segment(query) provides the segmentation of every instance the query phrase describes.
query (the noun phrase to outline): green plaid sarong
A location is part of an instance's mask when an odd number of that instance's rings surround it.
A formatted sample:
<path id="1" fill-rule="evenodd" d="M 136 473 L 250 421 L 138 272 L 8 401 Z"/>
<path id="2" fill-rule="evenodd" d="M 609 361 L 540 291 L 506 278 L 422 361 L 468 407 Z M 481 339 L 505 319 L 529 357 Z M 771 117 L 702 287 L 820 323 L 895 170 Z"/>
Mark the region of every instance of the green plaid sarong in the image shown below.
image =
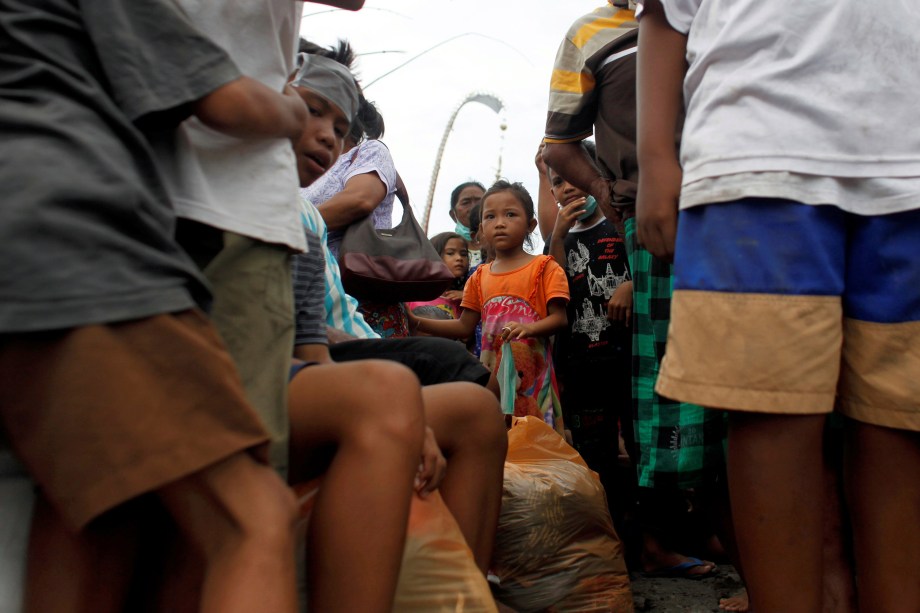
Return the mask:
<path id="1" fill-rule="evenodd" d="M 634 217 L 626 220 L 625 243 L 633 281 L 633 410 L 636 444 L 639 453 L 636 463 L 639 487 L 690 489 L 712 481 L 724 465 L 723 441 L 725 434 L 725 417 L 722 411 L 706 410 L 697 405 L 673 401 L 659 396 L 654 389 L 667 338 L 673 283 L 672 266 L 655 258 L 637 244 Z"/>

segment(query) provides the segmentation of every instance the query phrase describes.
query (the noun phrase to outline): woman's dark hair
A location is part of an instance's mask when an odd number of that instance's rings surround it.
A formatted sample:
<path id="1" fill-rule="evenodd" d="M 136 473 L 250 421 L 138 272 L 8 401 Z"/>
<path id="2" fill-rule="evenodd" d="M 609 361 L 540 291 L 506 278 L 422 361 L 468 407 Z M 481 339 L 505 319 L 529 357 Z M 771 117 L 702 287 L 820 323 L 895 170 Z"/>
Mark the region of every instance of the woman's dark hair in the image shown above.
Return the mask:
<path id="1" fill-rule="evenodd" d="M 352 122 L 350 131 L 348 137 L 357 143 L 367 138 L 372 140 L 381 138 L 384 134 L 385 130 L 385 126 L 383 118 L 372 101 L 368 101 L 362 94 L 359 94 L 359 105 L 358 110 Z"/>
<path id="2" fill-rule="evenodd" d="M 479 188 L 485 192 L 485 188 L 484 185 L 477 181 L 469 181 L 460 184 L 453 189 L 450 196 L 450 209 L 452 212 L 455 208 L 459 199 L 461 192 L 468 187 L 474 186 Z"/>
<path id="3" fill-rule="evenodd" d="M 481 223 L 481 202 L 473 206 L 470 211 L 470 230 L 471 234 L 477 234 L 479 230 Z"/>

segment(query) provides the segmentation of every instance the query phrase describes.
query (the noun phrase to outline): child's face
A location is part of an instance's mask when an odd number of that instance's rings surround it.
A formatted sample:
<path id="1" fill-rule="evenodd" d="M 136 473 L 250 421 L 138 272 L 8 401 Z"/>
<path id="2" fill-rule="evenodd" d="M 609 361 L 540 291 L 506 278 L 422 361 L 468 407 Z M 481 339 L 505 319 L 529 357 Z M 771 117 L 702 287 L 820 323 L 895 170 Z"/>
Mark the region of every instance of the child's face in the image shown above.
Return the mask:
<path id="1" fill-rule="evenodd" d="M 303 187 L 309 186 L 332 166 L 341 153 L 345 136 L 349 130 L 349 120 L 340 109 L 321 96 L 310 90 L 300 87 L 294 88 L 306 104 L 308 111 L 307 122 L 299 140 L 294 147 L 300 184 Z"/>
<path id="2" fill-rule="evenodd" d="M 523 204 L 509 191 L 502 191 L 491 194 L 482 204 L 482 217 L 480 232 L 484 237 L 486 242 L 499 254 L 522 249 L 526 239 L 536 226 L 536 219 L 528 219 Z"/>
<path id="3" fill-rule="evenodd" d="M 547 173 L 551 185 L 551 189 L 554 197 L 559 204 L 563 206 L 579 198 L 586 198 L 587 194 L 564 179 L 559 175 L 555 173 L 552 169 L 548 169 Z"/>
<path id="4" fill-rule="evenodd" d="M 451 217 L 468 228 L 470 227 L 470 212 L 473 207 L 481 201 L 484 191 L 477 186 L 468 186 L 460 192 L 456 205 L 450 213 Z"/>
<path id="5" fill-rule="evenodd" d="M 451 238 L 446 243 L 442 251 L 441 257 L 448 269 L 453 273 L 456 278 L 461 278 L 465 276 L 469 268 L 469 251 L 465 240 L 458 238 Z"/>

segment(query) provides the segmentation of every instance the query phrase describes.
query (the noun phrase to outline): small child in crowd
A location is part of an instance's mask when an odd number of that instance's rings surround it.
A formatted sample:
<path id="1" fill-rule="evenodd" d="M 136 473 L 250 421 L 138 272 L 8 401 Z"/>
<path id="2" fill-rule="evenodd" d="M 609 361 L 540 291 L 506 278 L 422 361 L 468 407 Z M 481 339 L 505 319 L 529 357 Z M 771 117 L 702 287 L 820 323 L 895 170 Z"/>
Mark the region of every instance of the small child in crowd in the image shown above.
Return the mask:
<path id="1" fill-rule="evenodd" d="M 420 332 L 456 338 L 469 338 L 478 322 L 483 322 L 482 361 L 493 373 L 490 389 L 506 398 L 503 404 L 506 411 L 509 398 L 513 398 L 515 415 L 538 415 L 562 432 L 562 418 L 550 347 L 549 337 L 568 325 L 565 309 L 569 297 L 568 286 L 563 269 L 551 257 L 526 253 L 524 246 L 536 225 L 533 201 L 521 184 L 499 180 L 482 197 L 481 233 L 496 255 L 493 262 L 479 266 L 465 287 L 460 320 L 440 321 L 412 317 L 413 324 Z M 499 389 L 498 370 L 503 349 L 512 351 L 519 381 L 516 390 Z"/>
<path id="2" fill-rule="evenodd" d="M 455 232 L 444 232 L 430 238 L 432 245 L 441 257 L 448 269 L 454 274 L 455 280 L 451 287 L 435 300 L 423 302 L 410 302 L 407 306 L 415 315 L 435 319 L 458 319 L 460 314 L 460 303 L 462 299 L 464 286 L 469 272 L 470 252 L 467 240 Z"/>
<path id="3" fill-rule="evenodd" d="M 632 286 L 623 239 L 611 222 L 605 218 L 594 199 L 547 167 L 547 176 L 559 208 L 551 236 L 549 252 L 566 270 L 571 298 L 567 310 L 569 329 L 558 335 L 554 353 L 562 389 L 562 404 L 566 427 L 572 434 L 573 444 L 591 468 L 599 473 L 607 491 L 611 506 L 616 507 L 614 492 L 623 492 L 625 488 L 614 483 L 619 451 L 619 423 L 623 426 L 625 441 L 632 441 L 632 400 L 630 379 Z M 591 158 L 595 157 L 594 144 L 590 141 L 580 141 Z M 622 517 L 625 508 L 616 508 L 615 517 Z"/>

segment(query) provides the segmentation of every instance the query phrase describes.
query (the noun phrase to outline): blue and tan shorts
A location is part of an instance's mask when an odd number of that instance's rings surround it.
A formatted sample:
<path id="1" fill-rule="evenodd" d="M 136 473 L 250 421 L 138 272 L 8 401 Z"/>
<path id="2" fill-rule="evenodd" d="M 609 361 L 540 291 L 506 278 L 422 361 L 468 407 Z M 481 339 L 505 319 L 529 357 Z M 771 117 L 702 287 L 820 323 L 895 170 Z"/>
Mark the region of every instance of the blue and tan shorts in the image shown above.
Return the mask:
<path id="1" fill-rule="evenodd" d="M 864 423 L 920 431 L 920 210 L 872 217 L 853 215 L 832 206 L 809 206 L 784 200 L 750 198 L 734 202 L 694 207 L 681 212 L 676 249 L 674 292 L 666 352 L 656 390 L 664 396 L 709 407 L 778 414 L 822 414 L 837 410 Z"/>

